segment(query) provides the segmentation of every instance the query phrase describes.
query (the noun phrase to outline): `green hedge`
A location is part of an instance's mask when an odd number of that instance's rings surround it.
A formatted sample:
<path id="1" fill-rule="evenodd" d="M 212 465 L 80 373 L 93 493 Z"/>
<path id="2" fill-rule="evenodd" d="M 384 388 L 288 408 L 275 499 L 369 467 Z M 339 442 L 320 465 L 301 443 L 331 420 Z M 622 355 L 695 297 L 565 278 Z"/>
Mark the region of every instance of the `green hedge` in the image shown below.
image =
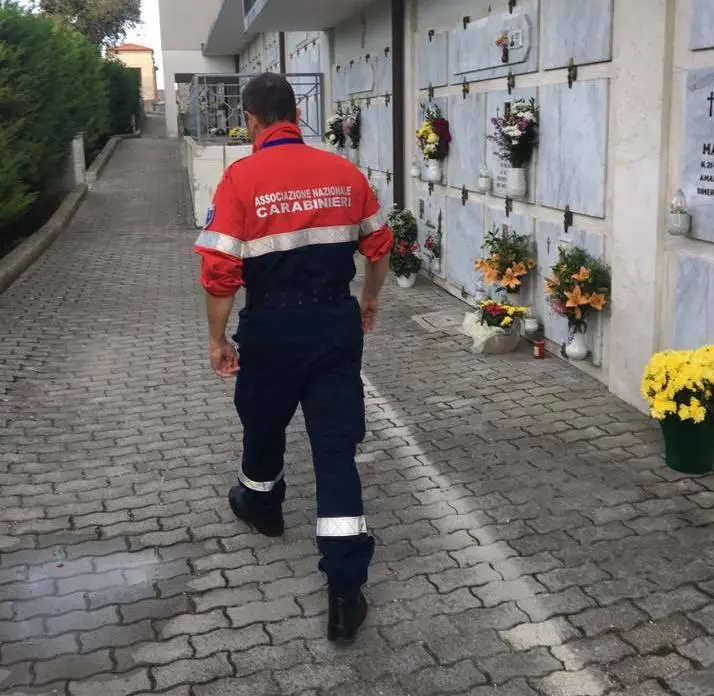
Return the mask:
<path id="1" fill-rule="evenodd" d="M 139 86 L 135 72 L 113 61 L 103 59 L 98 48 L 68 26 L 53 19 L 33 14 L 11 5 L 2 5 L 0 9 L 0 238 L 11 233 L 10 224 L 19 218 L 56 185 L 65 172 L 71 141 L 77 133 L 84 132 L 86 153 L 95 153 L 113 133 L 128 132 L 132 114 L 139 114 Z"/>

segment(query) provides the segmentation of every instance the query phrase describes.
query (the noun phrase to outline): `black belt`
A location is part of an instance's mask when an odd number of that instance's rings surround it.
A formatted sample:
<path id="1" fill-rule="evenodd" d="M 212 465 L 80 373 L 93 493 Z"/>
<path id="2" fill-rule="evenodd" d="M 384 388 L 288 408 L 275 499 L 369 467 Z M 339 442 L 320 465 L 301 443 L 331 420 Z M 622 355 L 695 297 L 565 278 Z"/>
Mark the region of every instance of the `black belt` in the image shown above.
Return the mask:
<path id="1" fill-rule="evenodd" d="M 342 286 L 327 286 L 311 289 L 280 290 L 257 292 L 248 290 L 246 296 L 246 309 L 257 308 L 291 308 L 315 306 L 332 304 L 351 297 L 351 291 L 348 285 Z"/>

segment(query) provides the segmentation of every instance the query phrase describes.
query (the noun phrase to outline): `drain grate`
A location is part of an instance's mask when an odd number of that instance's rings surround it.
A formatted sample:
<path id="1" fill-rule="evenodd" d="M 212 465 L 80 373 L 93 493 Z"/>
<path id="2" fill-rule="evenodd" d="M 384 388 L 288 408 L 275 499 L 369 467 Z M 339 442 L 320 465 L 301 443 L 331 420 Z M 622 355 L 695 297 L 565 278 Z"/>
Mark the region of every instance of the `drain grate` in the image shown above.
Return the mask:
<path id="1" fill-rule="evenodd" d="M 443 332 L 452 335 L 460 334 L 466 311 L 462 310 L 459 311 L 444 311 L 412 316 L 412 320 L 428 332 L 433 333 Z"/>

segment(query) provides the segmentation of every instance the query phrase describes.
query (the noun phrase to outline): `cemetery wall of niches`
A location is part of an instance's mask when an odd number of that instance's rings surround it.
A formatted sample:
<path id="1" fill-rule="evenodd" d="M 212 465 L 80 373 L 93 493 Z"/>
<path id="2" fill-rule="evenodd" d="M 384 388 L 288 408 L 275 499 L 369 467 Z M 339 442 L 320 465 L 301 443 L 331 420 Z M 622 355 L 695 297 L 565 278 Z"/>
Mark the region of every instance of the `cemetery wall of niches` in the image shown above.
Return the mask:
<path id="1" fill-rule="evenodd" d="M 393 185 L 392 174 L 394 170 L 393 145 L 393 108 L 392 98 L 393 88 L 391 3 L 378 0 L 363 12 L 334 29 L 332 33 L 331 74 L 332 110 L 340 103 L 344 108 L 352 101 L 361 107 L 361 140 L 359 148 L 359 165 L 374 186 L 381 204 L 385 210 L 391 209 L 393 202 Z"/>
<path id="2" fill-rule="evenodd" d="M 662 328 L 661 343 L 668 347 L 687 349 L 714 342 L 714 2 L 710 0 L 679 0 L 674 21 L 674 46 L 672 78 L 672 106 L 669 135 L 668 201 L 678 188 L 684 192 L 692 227 L 689 236 L 666 236 L 665 257 L 666 278 L 662 291 L 663 305 L 666 309 Z"/>
<path id="3" fill-rule="evenodd" d="M 260 33 L 244 48 L 239 57 L 240 71 L 243 74 L 257 74 L 263 72 L 279 72 L 280 68 L 280 50 L 279 33 L 276 32 Z"/>
<path id="4" fill-rule="evenodd" d="M 548 339 L 559 345 L 568 339 L 567 321 L 552 311 L 544 293 L 544 282 L 563 245 L 578 244 L 597 257 L 608 258 L 611 233 L 612 187 L 607 175 L 611 146 L 611 81 L 617 67 L 613 60 L 613 0 L 519 0 L 512 7 L 507 0 L 416 0 L 414 39 L 416 78 L 413 113 L 418 126 L 423 120 L 425 105 L 434 101 L 449 122 L 453 140 L 440 185 L 431 186 L 416 180 L 414 201 L 422 238 L 435 229 L 438 212 L 442 212 L 443 250 L 440 277 L 443 285 L 459 296 L 473 297 L 481 280 L 472 263 L 480 256 L 484 233 L 505 223 L 515 232 L 531 236 L 537 249 L 538 267 L 526 283 L 524 297 L 536 309 Z M 534 99 L 540 108 L 540 144 L 527 170 L 528 191 L 523 201 L 506 200 L 507 163 L 498 158 L 496 145 L 487 137 L 494 132 L 491 119 L 503 113 L 515 99 Z M 607 326 L 598 323 L 587 333 L 596 367 L 606 361 Z M 477 193 L 479 175 L 485 166 L 493 182 L 490 193 Z M 412 150 L 421 169 L 425 164 L 415 141 Z M 509 39 L 507 53 L 495 43 L 502 35 Z"/>

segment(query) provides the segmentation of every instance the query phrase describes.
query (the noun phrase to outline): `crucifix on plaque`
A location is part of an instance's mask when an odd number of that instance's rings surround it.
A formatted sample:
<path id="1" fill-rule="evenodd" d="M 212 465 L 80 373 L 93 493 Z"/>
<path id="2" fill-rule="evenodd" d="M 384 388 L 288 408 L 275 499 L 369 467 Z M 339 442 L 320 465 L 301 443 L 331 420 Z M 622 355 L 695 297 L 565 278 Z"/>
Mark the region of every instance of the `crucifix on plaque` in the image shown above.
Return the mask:
<path id="1" fill-rule="evenodd" d="M 710 94 L 707 100 L 709 103 L 709 117 L 712 118 L 714 117 L 714 92 L 710 92 Z"/>

